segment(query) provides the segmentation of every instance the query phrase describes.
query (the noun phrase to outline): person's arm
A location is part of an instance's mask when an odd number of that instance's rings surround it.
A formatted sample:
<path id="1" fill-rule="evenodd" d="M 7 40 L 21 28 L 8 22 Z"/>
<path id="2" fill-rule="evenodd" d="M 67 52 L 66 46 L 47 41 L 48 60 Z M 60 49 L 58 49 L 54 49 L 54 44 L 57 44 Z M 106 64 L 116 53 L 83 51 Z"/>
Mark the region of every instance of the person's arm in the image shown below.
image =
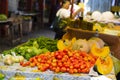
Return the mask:
<path id="1" fill-rule="evenodd" d="M 77 11 L 72 14 L 72 18 L 76 18 L 74 17 L 79 13 L 84 11 L 84 9 L 83 8 L 79 8 Z"/>

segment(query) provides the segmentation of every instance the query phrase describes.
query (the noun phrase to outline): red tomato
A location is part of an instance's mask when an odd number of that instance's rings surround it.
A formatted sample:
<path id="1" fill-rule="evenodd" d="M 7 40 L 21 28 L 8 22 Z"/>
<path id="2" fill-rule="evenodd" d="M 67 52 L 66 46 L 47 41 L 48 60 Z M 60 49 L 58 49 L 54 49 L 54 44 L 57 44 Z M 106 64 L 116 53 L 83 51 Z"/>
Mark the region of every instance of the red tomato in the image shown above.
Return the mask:
<path id="1" fill-rule="evenodd" d="M 62 72 L 66 72 L 67 71 L 66 67 L 61 67 L 60 71 Z"/>
<path id="2" fill-rule="evenodd" d="M 59 61 L 57 64 L 59 67 L 62 67 L 63 63 Z"/>
<path id="3" fill-rule="evenodd" d="M 23 60 L 22 62 L 20 62 L 21 67 L 24 63 Z"/>
<path id="4" fill-rule="evenodd" d="M 55 70 L 56 73 L 60 72 L 60 67 L 57 67 Z"/>
<path id="5" fill-rule="evenodd" d="M 74 72 L 74 70 L 73 69 L 69 69 L 68 73 L 69 72 L 71 74 L 75 73 Z"/>

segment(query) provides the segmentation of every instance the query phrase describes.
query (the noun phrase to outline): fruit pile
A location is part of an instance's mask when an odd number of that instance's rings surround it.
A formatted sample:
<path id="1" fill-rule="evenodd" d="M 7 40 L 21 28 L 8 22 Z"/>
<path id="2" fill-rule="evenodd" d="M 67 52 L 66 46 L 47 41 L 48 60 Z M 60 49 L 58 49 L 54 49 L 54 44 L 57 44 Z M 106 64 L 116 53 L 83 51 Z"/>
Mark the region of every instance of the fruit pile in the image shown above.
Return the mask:
<path id="1" fill-rule="evenodd" d="M 53 52 L 46 52 L 48 53 L 38 55 L 33 57 L 28 60 L 30 61 L 25 62 L 21 62 L 20 65 L 23 66 L 29 66 L 33 67 L 37 66 L 38 68 L 38 70 L 43 71 L 49 70 L 48 69 L 57 73 L 62 72 L 67 72 L 71 74 L 74 73 L 88 73 L 91 67 L 94 66 L 94 65 L 96 61 L 97 57 L 94 56 L 85 52 L 78 50 L 73 50 L 75 51 L 71 50 L 65 49 L 63 50 L 61 50 Z"/>
<path id="2" fill-rule="evenodd" d="M 7 16 L 4 14 L 0 14 L 0 21 L 6 21 L 7 20 Z"/>

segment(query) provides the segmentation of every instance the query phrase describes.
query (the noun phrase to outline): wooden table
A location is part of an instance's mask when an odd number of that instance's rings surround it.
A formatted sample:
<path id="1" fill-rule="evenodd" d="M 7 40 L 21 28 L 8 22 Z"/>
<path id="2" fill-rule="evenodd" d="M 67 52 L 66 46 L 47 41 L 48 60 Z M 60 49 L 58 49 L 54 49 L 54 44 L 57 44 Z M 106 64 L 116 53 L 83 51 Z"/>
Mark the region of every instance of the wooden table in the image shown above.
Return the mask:
<path id="1" fill-rule="evenodd" d="M 0 21 L 0 27 L 5 27 L 5 25 L 9 25 L 8 26 L 9 33 L 8 36 L 4 37 L 0 37 L 0 41 L 1 40 L 4 42 L 8 42 L 8 44 L 12 45 L 16 42 L 21 40 L 22 38 L 22 26 L 20 22 L 18 23 L 16 23 L 11 20 L 7 20 L 5 21 Z M 18 25 L 18 31 L 15 31 L 15 29 Z M 16 32 L 16 33 L 15 34 L 15 32 Z M 2 34 L 1 33 L 1 35 L 2 35 Z"/>

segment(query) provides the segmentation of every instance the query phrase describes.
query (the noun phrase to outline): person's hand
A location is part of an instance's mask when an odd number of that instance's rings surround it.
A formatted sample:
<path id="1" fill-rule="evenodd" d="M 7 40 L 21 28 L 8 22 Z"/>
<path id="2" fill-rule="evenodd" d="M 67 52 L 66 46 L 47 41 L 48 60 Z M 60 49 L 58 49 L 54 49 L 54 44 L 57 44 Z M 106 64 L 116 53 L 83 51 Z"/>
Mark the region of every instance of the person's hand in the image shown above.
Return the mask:
<path id="1" fill-rule="evenodd" d="M 79 8 L 78 11 L 79 12 L 84 12 L 84 9 L 83 8 Z"/>
<path id="2" fill-rule="evenodd" d="M 81 12 L 84 12 L 84 9 L 83 8 L 79 8 L 76 12 L 72 14 L 72 18 L 73 18 L 78 14 Z"/>

